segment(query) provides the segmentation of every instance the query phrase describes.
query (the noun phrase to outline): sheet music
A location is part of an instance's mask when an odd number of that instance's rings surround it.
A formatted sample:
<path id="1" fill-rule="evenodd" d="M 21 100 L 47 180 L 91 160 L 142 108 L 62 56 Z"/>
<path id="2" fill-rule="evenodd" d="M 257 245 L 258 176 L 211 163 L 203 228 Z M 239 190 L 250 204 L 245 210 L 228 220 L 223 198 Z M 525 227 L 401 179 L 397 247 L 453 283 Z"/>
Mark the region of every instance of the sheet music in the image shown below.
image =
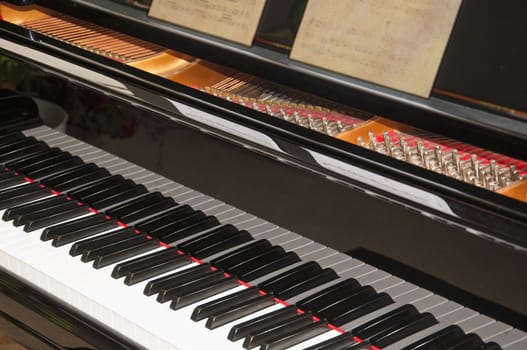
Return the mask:
<path id="1" fill-rule="evenodd" d="M 429 96 L 446 45 L 462 0 L 330 0 L 309 0 L 291 54 L 291 58 L 306 63 L 403 91 L 425 97 Z"/>
<path id="2" fill-rule="evenodd" d="M 159 0 L 153 0 L 149 13 L 150 16 L 178 25 L 236 42 L 249 46 L 252 44 L 263 10 L 266 0 Z"/>

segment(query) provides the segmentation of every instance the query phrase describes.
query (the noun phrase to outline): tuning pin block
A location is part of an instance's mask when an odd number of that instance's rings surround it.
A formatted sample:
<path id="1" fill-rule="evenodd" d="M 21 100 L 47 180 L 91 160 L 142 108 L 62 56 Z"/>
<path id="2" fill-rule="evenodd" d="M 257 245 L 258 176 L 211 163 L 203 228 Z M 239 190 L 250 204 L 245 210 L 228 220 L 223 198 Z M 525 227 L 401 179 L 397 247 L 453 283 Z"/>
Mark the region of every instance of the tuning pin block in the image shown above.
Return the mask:
<path id="1" fill-rule="evenodd" d="M 476 154 L 461 153 L 455 148 L 448 149 L 444 146 L 420 139 L 416 140 L 410 145 L 404 135 L 397 134 L 391 137 L 389 132 L 382 133 L 382 141 L 372 132 L 368 132 L 368 143 L 359 136 L 357 140 L 358 145 L 392 157 L 465 182 L 494 191 L 502 188 L 523 178 L 514 165 L 507 166 L 499 164 L 495 159 L 489 159 L 481 158 Z"/>
<path id="2" fill-rule="evenodd" d="M 285 95 L 268 88 L 264 84 L 260 87 L 255 83 L 242 81 L 248 77 L 231 77 L 214 85 L 202 88 L 203 91 L 213 95 L 241 105 L 296 124 L 309 129 L 332 136 L 355 128 L 362 120 L 356 118 L 341 112 L 302 101 Z"/>

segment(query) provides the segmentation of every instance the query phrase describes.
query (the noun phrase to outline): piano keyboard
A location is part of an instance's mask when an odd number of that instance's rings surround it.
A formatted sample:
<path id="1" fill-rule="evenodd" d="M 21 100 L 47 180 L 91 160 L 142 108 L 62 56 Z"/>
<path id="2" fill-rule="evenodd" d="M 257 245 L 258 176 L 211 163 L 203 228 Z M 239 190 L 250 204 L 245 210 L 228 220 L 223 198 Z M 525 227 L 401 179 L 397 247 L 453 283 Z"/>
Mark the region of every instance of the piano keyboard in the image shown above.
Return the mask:
<path id="1" fill-rule="evenodd" d="M 312 350 L 347 349 L 449 349 L 522 350 L 527 348 L 527 333 L 475 311 L 356 259 L 270 223 L 45 126 L 31 127 L 20 132 L 19 120 L 15 119 L 0 125 L 0 162 L 5 171 L 0 174 L 0 199 L 2 234 L 0 242 L 0 265 L 9 273 L 23 279 L 147 349 L 308 349 Z"/>

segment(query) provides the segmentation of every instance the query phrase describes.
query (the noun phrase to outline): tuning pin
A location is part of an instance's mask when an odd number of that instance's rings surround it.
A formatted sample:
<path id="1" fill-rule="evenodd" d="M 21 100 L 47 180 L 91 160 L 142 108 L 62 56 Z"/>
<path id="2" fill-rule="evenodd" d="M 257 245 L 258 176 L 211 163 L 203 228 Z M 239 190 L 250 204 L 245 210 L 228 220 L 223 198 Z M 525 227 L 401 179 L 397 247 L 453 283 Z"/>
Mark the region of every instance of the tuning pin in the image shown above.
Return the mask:
<path id="1" fill-rule="evenodd" d="M 336 122 L 332 121 L 328 122 L 328 123 L 326 127 L 327 133 L 328 135 L 332 136 L 338 133 L 338 127 Z"/>
<path id="2" fill-rule="evenodd" d="M 464 181 L 467 182 L 469 181 L 469 168 L 467 167 L 463 168 L 462 169 L 462 176 Z"/>
<path id="3" fill-rule="evenodd" d="M 376 140 L 375 136 L 373 132 L 368 132 L 369 141 L 372 146 L 372 149 L 374 149 L 376 145 Z"/>
<path id="4" fill-rule="evenodd" d="M 337 120 L 337 123 L 338 131 L 341 132 L 343 131 L 343 125 L 341 120 Z"/>
<path id="5" fill-rule="evenodd" d="M 483 169 L 480 169 L 481 179 L 480 178 L 482 187 L 488 189 L 488 185 L 487 175 Z"/>
<path id="6" fill-rule="evenodd" d="M 297 111 L 296 111 L 294 112 L 293 113 L 293 117 L 295 122 L 300 125 L 301 124 L 301 120 L 299 115 Z"/>
<path id="7" fill-rule="evenodd" d="M 362 147 L 369 148 L 365 143 L 362 137 L 359 136 L 357 139 L 357 144 L 361 146 Z"/>
<path id="8" fill-rule="evenodd" d="M 422 157 L 420 158 L 424 159 L 424 149 L 423 144 L 421 140 L 417 140 L 417 148 L 418 154 Z"/>
<path id="9" fill-rule="evenodd" d="M 498 184 L 500 188 L 503 187 L 505 187 L 507 184 L 506 178 L 503 176 L 499 175 L 497 179 Z"/>
<path id="10" fill-rule="evenodd" d="M 471 165 L 474 172 L 474 174 L 475 178 L 479 179 L 480 175 L 479 174 L 479 162 L 476 155 L 472 155 L 471 158 Z"/>
<path id="11" fill-rule="evenodd" d="M 308 114 L 307 118 L 308 124 L 310 129 L 316 130 L 317 129 L 315 123 L 315 122 L 311 114 Z"/>
<path id="12" fill-rule="evenodd" d="M 405 148 L 404 147 L 405 144 L 407 147 L 407 143 L 405 137 L 401 135 L 400 137 L 399 135 L 399 144 L 401 148 Z"/>
<path id="13" fill-rule="evenodd" d="M 437 145 L 434 147 L 434 151 L 435 157 L 439 167 L 442 167 L 443 161 L 442 156 L 443 158 L 442 151 L 439 145 Z"/>
<path id="14" fill-rule="evenodd" d="M 431 157 L 429 151 L 425 151 L 422 158 L 425 168 L 429 170 L 432 170 L 431 161 Z"/>
<path id="15" fill-rule="evenodd" d="M 392 147 L 391 140 L 388 134 L 388 132 L 384 132 L 383 135 L 384 142 L 387 154 L 390 155 L 392 155 Z"/>
<path id="16" fill-rule="evenodd" d="M 499 175 L 499 170 L 498 168 L 495 160 L 491 160 L 490 163 L 490 169 L 492 177 L 497 181 L 498 181 Z"/>
<path id="17" fill-rule="evenodd" d="M 452 151 L 454 163 L 457 171 L 459 174 L 461 171 L 461 158 L 456 148 Z"/>
<path id="18" fill-rule="evenodd" d="M 280 108 L 279 111 L 279 117 L 284 120 L 288 121 L 289 120 L 288 116 L 286 112 L 283 108 Z"/>
<path id="19" fill-rule="evenodd" d="M 330 123 L 327 118 L 323 117 L 323 118 L 318 120 L 322 122 L 321 123 L 322 131 L 329 135 L 332 135 L 330 125 Z"/>
<path id="20" fill-rule="evenodd" d="M 410 158 L 410 150 L 408 145 L 405 141 L 403 144 L 402 142 L 402 150 L 404 157 L 404 159 L 408 161 Z"/>
<path id="21" fill-rule="evenodd" d="M 516 166 L 513 164 L 512 163 L 509 167 L 509 175 L 512 181 L 518 180 L 516 179 L 517 173 Z"/>
<path id="22" fill-rule="evenodd" d="M 265 107 L 266 113 L 270 115 L 275 117 L 279 117 L 279 115 L 273 111 L 272 107 L 270 106 L 272 105 L 266 104 Z"/>

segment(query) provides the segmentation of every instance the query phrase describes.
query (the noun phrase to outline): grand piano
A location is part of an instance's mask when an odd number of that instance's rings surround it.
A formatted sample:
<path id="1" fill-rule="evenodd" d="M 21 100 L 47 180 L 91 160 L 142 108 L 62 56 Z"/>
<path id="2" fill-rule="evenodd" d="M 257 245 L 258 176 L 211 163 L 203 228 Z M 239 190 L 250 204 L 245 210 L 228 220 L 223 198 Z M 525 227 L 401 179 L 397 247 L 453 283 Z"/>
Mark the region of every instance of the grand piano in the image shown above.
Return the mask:
<path id="1" fill-rule="evenodd" d="M 463 0 L 429 98 L 419 97 L 293 60 L 289 56 L 307 0 L 267 0 L 253 43 L 247 46 L 172 24 L 149 15 L 150 0 L 1 0 L 0 5 L 0 42 L 1 90 L 0 197 L 2 236 L 0 240 L 0 330 L 29 348 L 40 349 L 374 349 L 527 349 L 527 122 L 525 88 L 527 50 L 523 42 L 527 27 L 522 15 L 523 1 Z M 50 101 L 69 115 L 63 131 L 44 124 Z"/>

